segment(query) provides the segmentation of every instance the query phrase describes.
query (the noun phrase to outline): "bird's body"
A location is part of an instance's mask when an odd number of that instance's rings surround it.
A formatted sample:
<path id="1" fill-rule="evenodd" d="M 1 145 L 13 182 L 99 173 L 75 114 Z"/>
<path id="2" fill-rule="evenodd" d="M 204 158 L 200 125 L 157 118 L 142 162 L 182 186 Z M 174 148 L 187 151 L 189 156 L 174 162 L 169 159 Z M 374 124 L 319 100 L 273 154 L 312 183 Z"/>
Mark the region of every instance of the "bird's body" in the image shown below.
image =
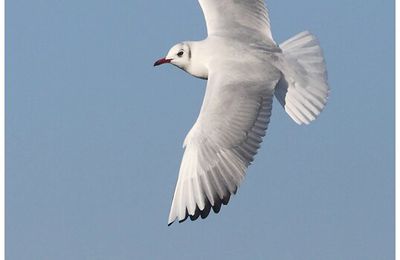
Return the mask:
<path id="1" fill-rule="evenodd" d="M 193 76 L 203 79 L 208 79 L 208 71 L 215 62 L 229 62 L 238 64 L 242 63 L 245 65 L 251 63 L 259 63 L 264 64 L 264 69 L 268 70 L 272 70 L 276 69 L 273 62 L 278 59 L 278 58 L 281 53 L 281 49 L 277 46 L 273 48 L 266 48 L 262 44 L 258 45 L 253 42 L 246 42 L 238 41 L 235 39 L 227 38 L 216 36 L 210 36 L 205 39 L 206 40 L 186 42 L 184 43 L 190 47 L 191 57 L 191 61 L 189 65 L 181 68 Z"/>
<path id="2" fill-rule="evenodd" d="M 206 218 L 211 209 L 218 213 L 222 204 L 227 204 L 232 194 L 235 194 L 245 175 L 245 171 L 253 160 L 265 134 L 271 115 L 273 95 L 277 98 L 291 118 L 298 124 L 308 124 L 318 116 L 327 102 L 328 88 L 324 59 L 316 38 L 307 32 L 301 33 L 278 46 L 273 39 L 271 34 L 268 15 L 263 0 L 199 0 L 207 22 L 208 37 L 204 40 L 180 43 L 171 48 L 166 57 L 156 62 L 154 66 L 166 63 L 170 63 L 199 78 L 208 80 L 206 92 L 199 116 L 184 142 L 185 151 L 181 165 L 168 222 L 170 224 L 177 218 L 182 222 L 189 216 L 193 220 L 200 216 Z"/>

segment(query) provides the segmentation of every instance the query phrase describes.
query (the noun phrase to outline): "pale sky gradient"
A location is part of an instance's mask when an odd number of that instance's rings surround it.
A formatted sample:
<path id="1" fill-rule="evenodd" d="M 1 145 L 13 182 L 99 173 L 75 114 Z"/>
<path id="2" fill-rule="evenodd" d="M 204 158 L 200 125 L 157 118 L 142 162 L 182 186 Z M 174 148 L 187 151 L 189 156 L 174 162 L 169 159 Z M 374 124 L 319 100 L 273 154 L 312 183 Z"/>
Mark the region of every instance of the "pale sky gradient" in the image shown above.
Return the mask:
<path id="1" fill-rule="evenodd" d="M 218 215 L 212 214 L 205 220 L 167 226 L 167 219 L 182 153 L 182 141 L 196 118 L 203 98 L 205 82 L 194 78 L 171 66 L 152 68 L 153 61 L 165 55 L 172 45 L 183 40 L 197 40 L 205 37 L 205 23 L 197 1 L 93 0 L 40 0 L 34 1 L 8 0 L 6 7 L 6 260 L 61 260 L 204 259 L 339 260 L 394 260 L 394 1 L 364 0 L 304 1 L 268 0 L 274 38 L 280 42 L 306 29 L 318 36 L 326 56 L 331 93 L 327 108 L 311 126 L 297 126 L 275 101 L 270 127 L 261 150 L 238 193 Z"/>

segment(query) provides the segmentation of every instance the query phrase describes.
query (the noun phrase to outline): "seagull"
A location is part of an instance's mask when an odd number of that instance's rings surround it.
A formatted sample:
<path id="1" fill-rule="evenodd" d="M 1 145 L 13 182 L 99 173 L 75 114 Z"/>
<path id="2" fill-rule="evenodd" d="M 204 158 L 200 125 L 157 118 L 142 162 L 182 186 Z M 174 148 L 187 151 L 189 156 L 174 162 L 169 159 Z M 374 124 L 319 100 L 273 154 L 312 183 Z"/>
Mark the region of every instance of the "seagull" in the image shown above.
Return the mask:
<path id="1" fill-rule="evenodd" d="M 273 97 L 277 99 L 292 120 L 299 125 L 308 124 L 316 119 L 326 105 L 329 91 L 325 61 L 317 38 L 308 31 L 301 32 L 278 46 L 272 36 L 268 11 L 263 0 L 198 0 L 204 13 L 208 37 L 200 41 L 184 41 L 173 46 L 164 58 L 157 60 L 153 65 L 171 64 L 198 78 L 207 80 L 205 95 L 198 118 L 184 140 L 184 152 L 168 220 L 168 226 L 176 220 L 183 223 L 189 216 L 191 220 L 207 217 L 212 209 L 217 214 L 223 205 L 227 205 L 230 199 L 237 191 L 246 174 L 246 170 L 253 160 L 260 146 L 270 121 Z"/>

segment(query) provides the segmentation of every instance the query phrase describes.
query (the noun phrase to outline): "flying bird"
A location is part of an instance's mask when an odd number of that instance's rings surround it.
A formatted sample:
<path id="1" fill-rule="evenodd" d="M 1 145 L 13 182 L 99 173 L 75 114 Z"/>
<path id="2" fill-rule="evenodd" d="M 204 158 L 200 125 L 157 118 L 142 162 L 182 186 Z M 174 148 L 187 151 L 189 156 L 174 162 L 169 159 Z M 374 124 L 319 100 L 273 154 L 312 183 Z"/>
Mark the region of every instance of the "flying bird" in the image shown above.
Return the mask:
<path id="1" fill-rule="evenodd" d="M 166 57 L 155 62 L 154 66 L 169 63 L 198 78 L 207 80 L 205 95 L 198 118 L 184 140 L 185 150 L 181 164 L 168 220 L 168 226 L 178 219 L 180 223 L 188 218 L 194 220 L 207 217 L 211 209 L 216 213 L 220 212 L 221 204 L 226 205 L 237 190 L 245 176 L 247 167 L 251 164 L 259 148 L 270 121 L 273 98 L 274 95 L 289 116 L 298 124 L 308 124 L 317 118 L 327 102 L 329 89 L 327 79 L 327 73 L 323 54 L 316 37 L 307 31 L 300 33 L 279 45 L 273 39 L 267 10 L 263 0 L 198 0 L 205 16 L 208 37 L 200 41 L 186 41 L 177 44 L 170 49 Z"/>

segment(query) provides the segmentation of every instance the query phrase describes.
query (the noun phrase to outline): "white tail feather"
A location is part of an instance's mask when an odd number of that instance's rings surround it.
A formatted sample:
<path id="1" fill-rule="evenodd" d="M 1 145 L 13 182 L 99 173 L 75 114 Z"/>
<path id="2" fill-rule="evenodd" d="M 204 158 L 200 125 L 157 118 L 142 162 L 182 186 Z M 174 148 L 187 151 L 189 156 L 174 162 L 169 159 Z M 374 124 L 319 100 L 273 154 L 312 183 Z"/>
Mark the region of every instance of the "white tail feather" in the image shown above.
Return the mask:
<path id="1" fill-rule="evenodd" d="M 327 73 L 323 54 L 318 41 L 315 36 L 306 31 L 299 34 L 291 38 L 280 45 L 283 52 L 283 60 L 281 58 L 280 69 L 284 75 L 276 86 L 275 93 L 276 97 L 290 117 L 298 124 L 307 124 L 316 119 L 326 104 L 329 92 L 327 80 Z"/>

